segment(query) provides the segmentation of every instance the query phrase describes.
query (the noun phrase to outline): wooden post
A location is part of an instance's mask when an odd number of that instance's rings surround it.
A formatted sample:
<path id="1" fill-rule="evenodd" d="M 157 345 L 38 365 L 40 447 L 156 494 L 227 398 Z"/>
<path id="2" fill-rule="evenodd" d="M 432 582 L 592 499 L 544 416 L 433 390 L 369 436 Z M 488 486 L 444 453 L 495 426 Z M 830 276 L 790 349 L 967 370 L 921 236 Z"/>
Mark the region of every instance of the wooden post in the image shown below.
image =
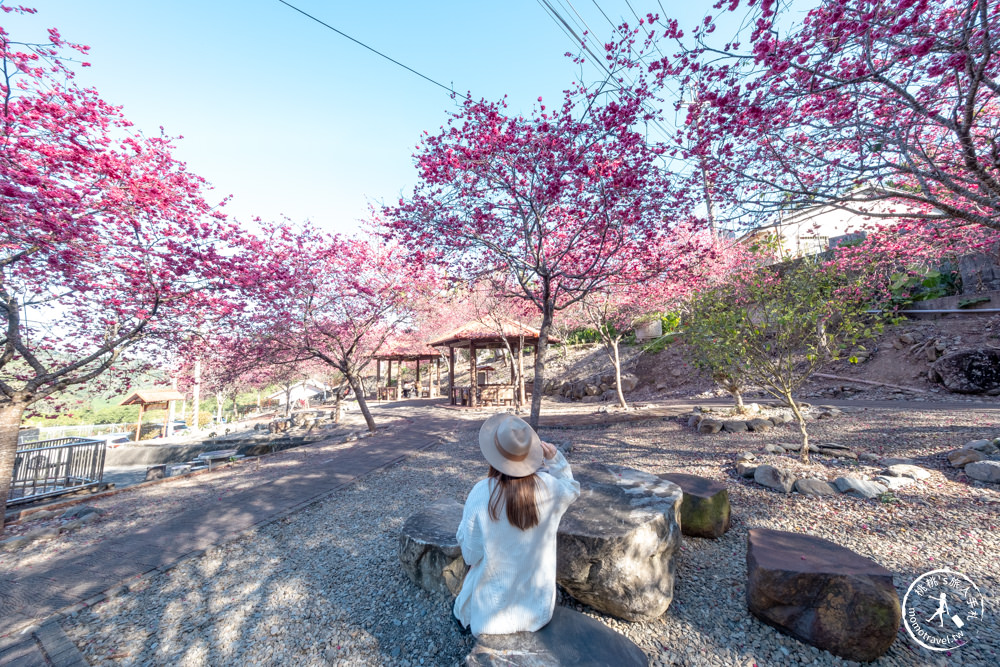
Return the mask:
<path id="1" fill-rule="evenodd" d="M 416 362 L 416 369 L 415 373 L 416 377 L 415 386 L 416 398 L 421 398 L 421 388 L 420 365 L 420 359 L 418 355 Z"/>
<path id="2" fill-rule="evenodd" d="M 387 367 L 386 394 L 387 400 L 390 396 L 390 392 L 391 390 L 390 386 L 392 381 L 392 360 L 388 358 L 387 363 Z"/>
<path id="3" fill-rule="evenodd" d="M 454 389 L 455 389 L 455 348 L 450 346 L 449 349 L 449 385 L 450 405 L 456 405 L 456 401 Z"/>
<path id="4" fill-rule="evenodd" d="M 434 380 L 435 384 L 435 397 L 440 396 L 440 386 L 441 382 L 440 373 L 441 375 L 440 366 L 440 355 L 435 358 L 435 376 Z"/>
<path id="5" fill-rule="evenodd" d="M 470 384 L 469 407 L 477 408 L 477 397 L 478 383 L 477 372 L 476 353 L 474 341 L 470 341 L 469 353 L 470 355 Z"/>
<path id="6" fill-rule="evenodd" d="M 189 426 L 189 432 L 196 433 L 200 430 L 200 409 L 201 371 L 201 358 L 195 358 L 193 373 L 192 402 L 192 416 L 193 424 Z"/>
<path id="7" fill-rule="evenodd" d="M 139 405 L 139 409 L 138 418 L 135 437 L 135 442 L 140 442 L 141 427 L 142 419 L 144 408 L 144 404 L 140 402 Z"/>
<path id="8" fill-rule="evenodd" d="M 169 437 L 173 435 L 173 426 L 176 416 L 175 402 L 172 400 L 168 402 L 168 412 L 165 425 L 164 426 L 164 437 Z M 173 377 L 171 384 L 172 387 L 176 392 L 177 388 L 178 382 L 176 377 Z"/>
<path id="9" fill-rule="evenodd" d="M 381 360 L 376 358 L 376 367 L 375 390 L 375 400 L 378 401 L 380 400 L 381 372 Z"/>

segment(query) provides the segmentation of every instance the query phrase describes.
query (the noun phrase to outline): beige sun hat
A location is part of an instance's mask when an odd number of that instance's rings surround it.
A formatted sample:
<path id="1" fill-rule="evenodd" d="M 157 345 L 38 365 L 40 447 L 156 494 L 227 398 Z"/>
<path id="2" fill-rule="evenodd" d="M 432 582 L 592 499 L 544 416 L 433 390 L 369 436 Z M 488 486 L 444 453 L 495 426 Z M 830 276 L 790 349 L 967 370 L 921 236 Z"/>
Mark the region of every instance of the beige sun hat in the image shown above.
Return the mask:
<path id="1" fill-rule="evenodd" d="M 489 417 L 481 427 L 479 438 L 482 454 L 493 468 L 511 477 L 524 477 L 535 473 L 543 462 L 543 452 L 540 439 L 528 423 L 511 414 L 501 413 Z"/>

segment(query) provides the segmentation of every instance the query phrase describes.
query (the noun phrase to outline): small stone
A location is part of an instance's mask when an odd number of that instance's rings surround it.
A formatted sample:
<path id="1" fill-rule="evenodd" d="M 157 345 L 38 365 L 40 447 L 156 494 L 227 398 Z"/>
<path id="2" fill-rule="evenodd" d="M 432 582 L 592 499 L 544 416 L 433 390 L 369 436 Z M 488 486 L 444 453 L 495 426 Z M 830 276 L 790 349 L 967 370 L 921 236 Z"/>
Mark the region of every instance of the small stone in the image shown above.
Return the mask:
<path id="1" fill-rule="evenodd" d="M 737 462 L 745 462 L 752 461 L 756 459 L 756 457 L 753 453 L 749 452 L 741 452 L 736 458 Z"/>
<path id="2" fill-rule="evenodd" d="M 850 477 L 839 477 L 833 483 L 841 493 L 860 496 L 867 499 L 876 498 L 885 493 L 888 489 L 886 486 L 878 483 Z"/>
<path id="3" fill-rule="evenodd" d="M 814 478 L 796 479 L 794 486 L 794 490 L 802 495 L 817 496 L 829 496 L 837 494 L 837 490 L 826 481 Z"/>
<path id="4" fill-rule="evenodd" d="M 785 493 L 790 493 L 794 487 L 795 479 L 794 475 L 787 471 L 766 464 L 757 467 L 754 473 L 754 480 L 761 485 Z"/>
<path id="5" fill-rule="evenodd" d="M 746 478 L 753 478 L 756 470 L 757 466 L 748 464 L 744 462 L 738 462 L 736 468 L 737 472 L 741 477 Z"/>
<path id="6" fill-rule="evenodd" d="M 875 463 L 879 462 L 880 457 L 876 454 L 868 452 L 863 452 L 858 455 L 858 459 L 863 462 L 870 463 Z"/>
<path id="7" fill-rule="evenodd" d="M 723 422 L 723 431 L 735 433 L 744 432 L 748 431 L 748 427 L 747 422 L 740 420 L 727 420 Z"/>
<path id="8" fill-rule="evenodd" d="M 769 430 L 773 427 L 773 423 L 770 420 L 761 418 L 755 418 L 746 422 L 749 431 L 754 432 L 765 432 Z"/>
<path id="9" fill-rule="evenodd" d="M 896 464 L 887 467 L 883 474 L 893 477 L 905 477 L 917 480 L 923 480 L 929 478 L 931 473 L 927 470 L 918 466 L 903 464 Z"/>
<path id="10" fill-rule="evenodd" d="M 712 419 L 703 419 L 698 426 L 698 433 L 715 434 L 722 430 L 723 426 L 723 422 Z"/>
<path id="11" fill-rule="evenodd" d="M 952 467 L 960 468 L 972 463 L 982 461 L 987 458 L 983 453 L 976 450 L 975 449 L 958 449 L 948 453 L 947 457 Z"/>
<path id="12" fill-rule="evenodd" d="M 974 440 L 966 443 L 963 447 L 963 449 L 969 449 L 977 451 L 987 455 L 996 453 L 999 450 L 992 440 L 980 439 L 982 440 Z"/>
<path id="13" fill-rule="evenodd" d="M 891 491 L 895 491 L 910 485 L 916 481 L 910 477 L 890 476 L 881 475 L 875 478 L 875 482 L 883 485 Z"/>
<path id="14" fill-rule="evenodd" d="M 879 459 L 880 464 L 887 467 L 900 464 L 907 465 L 915 465 L 916 463 L 915 459 L 903 458 L 899 458 L 890 457 L 886 458 Z"/>
<path id="15" fill-rule="evenodd" d="M 972 462 L 965 467 L 965 473 L 971 478 L 980 481 L 994 483 L 1000 483 L 1000 461 L 990 461 Z"/>
<path id="16" fill-rule="evenodd" d="M 782 446 L 775 444 L 768 444 L 764 446 L 764 450 L 766 453 L 773 454 L 782 455 L 786 453 L 786 450 Z"/>

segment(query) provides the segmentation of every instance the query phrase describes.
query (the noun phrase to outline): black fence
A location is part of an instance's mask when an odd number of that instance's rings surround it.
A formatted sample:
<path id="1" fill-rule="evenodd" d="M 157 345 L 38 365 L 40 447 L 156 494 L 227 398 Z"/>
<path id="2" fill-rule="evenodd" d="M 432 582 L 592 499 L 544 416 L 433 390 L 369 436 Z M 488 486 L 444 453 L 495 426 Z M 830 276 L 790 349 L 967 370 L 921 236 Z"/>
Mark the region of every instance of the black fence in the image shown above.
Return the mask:
<path id="1" fill-rule="evenodd" d="M 41 498 L 59 495 L 98 485 L 103 479 L 106 447 L 104 441 L 73 437 L 36 442 L 20 445 L 16 452 L 13 476 L 7 503 L 11 505 L 33 501 Z"/>

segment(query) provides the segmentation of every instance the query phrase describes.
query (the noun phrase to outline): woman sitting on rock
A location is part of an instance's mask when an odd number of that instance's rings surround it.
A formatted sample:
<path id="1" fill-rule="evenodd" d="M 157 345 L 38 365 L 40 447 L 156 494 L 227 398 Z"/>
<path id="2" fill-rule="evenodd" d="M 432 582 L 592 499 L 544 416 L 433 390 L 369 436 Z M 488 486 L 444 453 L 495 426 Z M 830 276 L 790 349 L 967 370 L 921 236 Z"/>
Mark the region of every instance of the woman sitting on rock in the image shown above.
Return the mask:
<path id="1" fill-rule="evenodd" d="M 479 437 L 482 454 L 490 465 L 487 478 L 478 482 L 468 495 L 457 536 L 464 560 L 471 566 L 452 610 L 463 628 L 470 628 L 474 635 L 537 631 L 549 622 L 554 610 L 556 594 L 556 540 L 559 521 L 569 506 L 580 494 L 580 484 L 573 479 L 569 464 L 556 447 L 542 441 L 526 422 L 510 414 L 499 414 L 488 418 L 481 428 Z"/>

